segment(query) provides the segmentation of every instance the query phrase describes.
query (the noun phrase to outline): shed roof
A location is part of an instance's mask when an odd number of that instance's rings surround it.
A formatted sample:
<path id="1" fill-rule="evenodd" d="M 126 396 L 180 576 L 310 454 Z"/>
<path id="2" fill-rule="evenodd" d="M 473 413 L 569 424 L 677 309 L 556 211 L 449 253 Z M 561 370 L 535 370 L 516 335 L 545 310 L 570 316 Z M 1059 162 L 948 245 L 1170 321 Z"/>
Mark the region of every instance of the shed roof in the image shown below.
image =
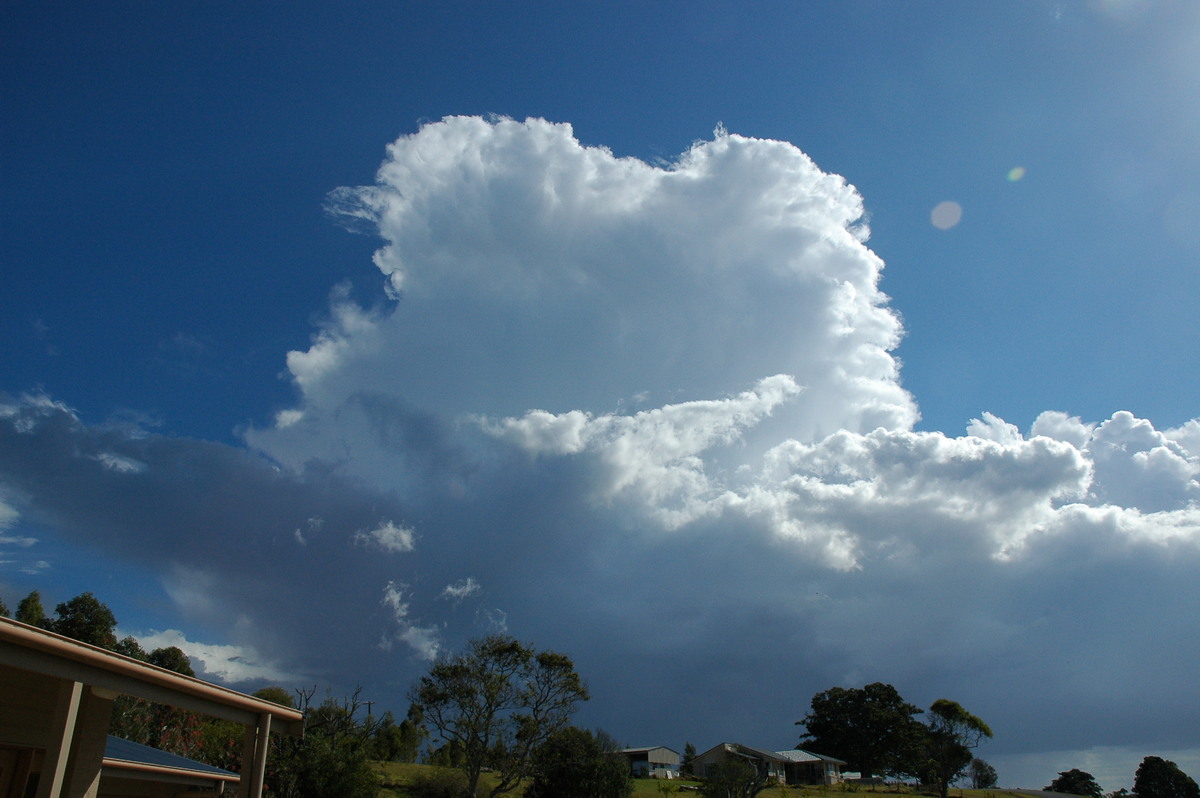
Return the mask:
<path id="1" fill-rule="evenodd" d="M 776 752 L 777 755 L 792 762 L 831 762 L 844 765 L 846 762 L 836 758 L 814 753 L 803 749 L 791 749 Z"/>
<path id="2" fill-rule="evenodd" d="M 103 767 L 125 768 L 144 771 L 167 771 L 200 774 L 207 778 L 225 781 L 236 781 L 240 778 L 237 773 L 115 736 L 109 735 L 105 744 Z"/>

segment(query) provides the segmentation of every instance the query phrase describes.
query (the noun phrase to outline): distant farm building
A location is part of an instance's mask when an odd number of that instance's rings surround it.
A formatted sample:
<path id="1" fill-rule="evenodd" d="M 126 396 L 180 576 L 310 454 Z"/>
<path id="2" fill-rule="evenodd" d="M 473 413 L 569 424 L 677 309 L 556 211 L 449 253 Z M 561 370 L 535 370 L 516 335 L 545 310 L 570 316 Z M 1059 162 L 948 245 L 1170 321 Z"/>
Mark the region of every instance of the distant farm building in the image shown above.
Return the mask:
<path id="1" fill-rule="evenodd" d="M 785 765 L 786 783 L 790 785 L 830 785 L 839 783 L 843 780 L 841 768 L 845 765 L 846 761 L 800 749 L 793 749 L 774 752 L 786 761 Z"/>
<path id="2" fill-rule="evenodd" d="M 841 768 L 846 763 L 838 759 L 798 749 L 774 752 L 750 747 L 737 743 L 722 743 L 694 757 L 691 769 L 696 776 L 703 777 L 711 775 L 718 764 L 731 758 L 738 759 L 752 766 L 766 782 L 791 785 L 826 785 L 839 783 L 842 779 Z"/>
<path id="3" fill-rule="evenodd" d="M 658 746 L 656 747 L 632 748 L 625 749 L 619 752 L 629 760 L 632 774 L 636 777 L 645 778 L 676 779 L 680 777 L 681 755 L 672 749 L 666 747 Z"/>

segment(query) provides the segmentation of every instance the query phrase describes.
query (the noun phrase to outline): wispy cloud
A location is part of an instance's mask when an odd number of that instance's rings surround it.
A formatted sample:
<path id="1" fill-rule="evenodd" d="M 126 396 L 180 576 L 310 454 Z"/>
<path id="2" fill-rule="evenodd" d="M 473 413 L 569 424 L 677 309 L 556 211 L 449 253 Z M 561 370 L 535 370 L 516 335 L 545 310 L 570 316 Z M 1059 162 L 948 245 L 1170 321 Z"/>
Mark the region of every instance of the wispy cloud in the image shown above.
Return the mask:
<path id="1" fill-rule="evenodd" d="M 403 553 L 412 551 L 415 546 L 415 535 L 413 529 L 402 525 L 398 525 L 391 521 L 386 521 L 373 530 L 356 532 L 353 539 L 361 544 L 374 546 L 388 553 Z"/>

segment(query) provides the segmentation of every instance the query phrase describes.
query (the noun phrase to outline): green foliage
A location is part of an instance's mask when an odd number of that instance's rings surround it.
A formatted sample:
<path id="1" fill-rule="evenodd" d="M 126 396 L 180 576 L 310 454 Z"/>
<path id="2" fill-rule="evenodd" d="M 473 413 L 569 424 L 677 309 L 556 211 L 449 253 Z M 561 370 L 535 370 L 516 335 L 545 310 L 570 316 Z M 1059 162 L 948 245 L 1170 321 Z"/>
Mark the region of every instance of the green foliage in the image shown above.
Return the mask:
<path id="1" fill-rule="evenodd" d="M 36 627 L 44 626 L 46 617 L 39 592 L 35 590 L 20 601 L 17 607 L 15 620 Z"/>
<path id="2" fill-rule="evenodd" d="M 1136 770 L 1133 791 L 1138 798 L 1198 798 L 1200 791 L 1195 781 L 1185 773 L 1172 761 L 1155 756 L 1146 756 Z"/>
<path id="3" fill-rule="evenodd" d="M 918 775 L 937 786 L 941 798 L 947 798 L 950 784 L 956 780 L 972 760 L 971 749 L 977 746 L 983 737 L 992 737 L 992 732 L 985 722 L 967 711 L 959 703 L 946 699 L 938 699 L 930 708 L 924 742 L 925 760 L 920 766 Z"/>
<path id="4" fill-rule="evenodd" d="M 1047 791 L 1102 798 L 1103 792 L 1091 773 L 1077 769 L 1071 769 L 1067 771 L 1059 772 L 1057 777 L 1047 786 L 1042 789 Z"/>
<path id="5" fill-rule="evenodd" d="M 426 753 L 425 764 L 437 767 L 447 768 L 466 769 L 466 757 L 464 747 L 456 741 L 451 741 L 429 749 Z"/>
<path id="6" fill-rule="evenodd" d="M 267 785 L 271 793 L 282 798 L 375 798 L 380 785 L 369 759 L 372 728 L 370 717 L 360 723 L 358 716 L 362 703 L 358 691 L 341 703 L 330 697 L 314 709 L 310 705 L 314 690 L 300 693 L 301 706 L 306 718 L 305 734 L 302 738 L 278 736 L 272 739 L 272 751 L 268 761 Z"/>
<path id="7" fill-rule="evenodd" d="M 204 720 L 197 714 L 173 707 L 126 695 L 120 695 L 114 703 L 110 724 L 110 733 L 123 738 L 185 757 L 208 760 L 204 753 L 202 727 Z"/>
<path id="8" fill-rule="evenodd" d="M 67 601 L 56 606 L 56 618 L 48 622 L 45 627 L 53 632 L 86 643 L 110 650 L 115 648 L 117 641 L 115 634 L 116 620 L 108 606 L 101 602 L 90 592 L 85 592 Z"/>
<path id="9" fill-rule="evenodd" d="M 694 775 L 693 761 L 697 755 L 696 747 L 688 740 L 684 745 L 681 768 L 681 775 L 690 776 Z"/>
<path id="10" fill-rule="evenodd" d="M 532 781 L 525 791 L 525 798 L 628 798 L 634 790 L 629 766 L 606 735 L 596 734 L 574 727 L 568 727 L 552 733 L 533 754 L 531 764 Z"/>
<path id="11" fill-rule="evenodd" d="M 206 720 L 192 712 L 122 694 L 115 701 L 110 722 L 110 733 L 117 736 L 179 755 L 211 762 L 213 758 L 207 755 L 203 730 Z M 195 676 L 187 656 L 177 647 L 159 648 L 146 653 L 135 638 L 128 636 L 114 643 L 112 650 L 123 655 L 189 676 Z"/>
<path id="12" fill-rule="evenodd" d="M 157 648 L 149 653 L 147 660 L 150 664 L 167 669 L 185 676 L 194 677 L 195 673 L 187 656 L 182 650 L 175 646 Z"/>
<path id="13" fill-rule="evenodd" d="M 11 618 L 9 610 L 1 598 L 0 599 L 0 617 L 7 618 Z"/>
<path id="14" fill-rule="evenodd" d="M 728 756 L 708 769 L 700 792 L 704 798 L 752 798 L 768 786 L 765 772 L 739 757 Z"/>
<path id="15" fill-rule="evenodd" d="M 438 661 L 413 687 L 409 696 L 444 743 L 459 745 L 470 792 L 477 792 L 483 767 L 491 767 L 498 777 L 488 794 L 492 796 L 513 790 L 528 773 L 532 752 L 553 733 L 567 726 L 576 704 L 589 696 L 569 657 L 553 651 L 539 652 L 510 637 L 497 635 L 471 641 L 463 654 Z"/>
<path id="16" fill-rule="evenodd" d="M 200 753 L 196 758 L 211 765 L 239 773 L 242 766 L 242 748 L 246 729 L 241 724 L 231 721 L 208 717 L 202 719 L 198 735 Z"/>
<path id="17" fill-rule="evenodd" d="M 127 636 L 116 642 L 113 650 L 117 653 L 145 663 L 148 661 L 149 656 L 140 645 L 140 644 L 133 636 Z"/>
<path id="18" fill-rule="evenodd" d="M 387 712 L 379 722 L 374 732 L 374 748 L 373 755 L 376 760 L 387 761 L 416 762 L 421 748 L 429 734 L 423 723 L 423 714 L 419 706 L 411 704 L 406 717 L 400 724 L 396 724 L 392 712 Z"/>
<path id="19" fill-rule="evenodd" d="M 252 695 L 288 708 L 295 708 L 295 702 L 291 693 L 284 688 L 279 686 L 268 686 L 255 691 Z"/>
<path id="20" fill-rule="evenodd" d="M 892 685 L 874 682 L 862 688 L 833 688 L 814 695 L 811 704 L 811 712 L 797 724 L 805 727 L 806 732 L 801 739 L 801 746 L 823 754 L 845 760 L 850 768 L 860 771 L 865 779 L 884 773 L 906 772 L 914 739 L 920 736 L 922 729 L 912 716 L 922 713 L 919 708 L 904 701 Z"/>
<path id="21" fill-rule="evenodd" d="M 984 760 L 975 757 L 971 762 L 969 768 L 969 774 L 973 789 L 987 789 L 995 786 L 998 779 L 998 775 L 994 767 Z"/>

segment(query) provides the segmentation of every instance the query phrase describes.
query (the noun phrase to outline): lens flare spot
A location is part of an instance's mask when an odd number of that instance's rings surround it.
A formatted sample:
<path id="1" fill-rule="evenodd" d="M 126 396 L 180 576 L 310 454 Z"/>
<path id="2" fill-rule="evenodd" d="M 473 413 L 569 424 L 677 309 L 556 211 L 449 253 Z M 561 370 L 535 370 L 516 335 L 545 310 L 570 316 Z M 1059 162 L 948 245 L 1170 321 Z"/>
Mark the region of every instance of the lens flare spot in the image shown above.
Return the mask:
<path id="1" fill-rule="evenodd" d="M 1026 168 L 1022 166 L 1017 166 L 1008 171 L 1007 178 L 1009 182 L 1016 182 L 1021 180 L 1026 174 Z"/>
<path id="2" fill-rule="evenodd" d="M 949 201 L 944 201 L 936 206 L 931 213 L 931 222 L 934 227 L 943 230 L 947 230 L 955 226 L 961 221 L 962 213 L 962 208 L 957 202 Z"/>

